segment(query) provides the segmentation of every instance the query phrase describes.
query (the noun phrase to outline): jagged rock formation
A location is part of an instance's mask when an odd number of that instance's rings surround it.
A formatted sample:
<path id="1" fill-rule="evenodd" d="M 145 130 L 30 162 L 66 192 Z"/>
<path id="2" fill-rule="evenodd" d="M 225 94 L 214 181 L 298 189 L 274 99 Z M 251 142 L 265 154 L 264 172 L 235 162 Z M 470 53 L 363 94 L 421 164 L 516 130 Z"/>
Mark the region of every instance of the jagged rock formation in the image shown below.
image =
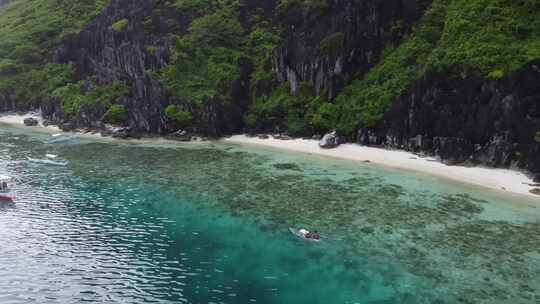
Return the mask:
<path id="1" fill-rule="evenodd" d="M 443 74 L 429 73 L 419 81 L 405 94 L 397 98 L 386 115 L 383 127 L 376 129 L 363 128 L 359 131 L 358 140 L 361 144 L 384 145 L 394 148 L 404 148 L 415 151 L 420 151 L 439 156 L 444 160 L 453 164 L 466 162 L 496 167 L 509 167 L 526 169 L 532 172 L 540 172 L 540 145 L 533 140 L 540 126 L 540 62 L 533 62 L 502 80 L 496 81 L 472 76 L 461 79 L 451 78 Z"/>
<path id="2" fill-rule="evenodd" d="M 176 36 L 187 35 L 192 23 L 200 14 L 172 8 L 169 1 L 149 0 L 112 0 L 100 14 L 80 32 L 65 36 L 55 51 L 51 62 L 74 65 L 76 81 L 82 81 L 84 90 L 121 81 L 129 86 L 128 93 L 119 101 L 127 110 L 126 126 L 131 133 L 142 132 L 173 134 L 179 127 L 172 129 L 170 121 L 164 113 L 167 106 L 173 104 L 193 115 L 193 124 L 185 132 L 215 136 L 246 131 L 245 115 L 261 97 L 267 97 L 285 84 L 293 95 L 298 94 L 303 84 L 310 84 L 314 96 L 322 95 L 329 104 L 355 79 L 361 79 L 381 61 L 383 50 L 389 45 L 399 45 L 431 4 L 432 0 L 399 0 L 377 1 L 333 0 L 317 2 L 319 6 L 303 6 L 304 1 L 285 1 L 294 4 L 286 9 L 278 9 L 282 2 L 274 0 L 245 0 L 235 15 L 246 34 L 259 25 L 255 20 L 263 18 L 267 28 L 277 28 L 281 39 L 269 57 L 268 64 L 272 80 L 256 83 L 252 74 L 257 67 L 253 59 L 245 54 L 238 59 L 238 77 L 230 85 L 231 102 L 218 97 L 207 98 L 199 104 L 173 96 L 156 77 L 156 73 L 174 62 Z M 356 138 L 359 143 L 412 150 L 438 156 L 449 163 L 471 163 L 499 167 L 521 168 L 540 175 L 540 144 L 534 140 L 540 128 L 540 71 L 540 62 L 532 62 L 520 70 L 495 81 L 474 73 L 448 74 L 429 70 L 403 93 L 394 98 L 381 123 L 374 127 L 365 127 L 359 118 Z M 68 129 L 76 127 L 99 127 L 107 108 L 102 105 L 83 106 L 75 117 L 67 117 L 58 98 L 44 98 L 33 103 L 20 105 L 9 92 L 0 97 L 0 111 L 39 106 L 48 120 L 60 122 Z M 284 104 L 277 107 L 280 117 L 270 116 L 270 126 L 248 129 L 255 133 L 261 131 L 286 131 L 289 114 L 283 112 Z M 304 135 L 322 134 L 337 126 L 330 126 Z M 517 35 L 525 36 L 530 29 L 518 29 Z"/>
<path id="3" fill-rule="evenodd" d="M 74 65 L 78 79 L 84 79 L 95 74 L 98 84 L 109 84 L 116 80 L 122 80 L 130 85 L 130 96 L 123 101 L 129 109 L 129 125 L 141 131 L 152 132 L 162 132 L 162 122 L 161 114 L 167 101 L 167 97 L 156 80 L 151 77 L 150 73 L 159 69 L 166 65 L 170 55 L 171 41 L 166 35 L 170 30 L 167 25 L 168 14 L 152 15 L 158 1 L 142 1 L 116 0 L 111 2 L 97 18 L 81 32 L 66 38 L 55 54 L 55 61 L 59 63 L 70 63 Z M 90 125 L 101 119 L 106 109 L 87 108 L 78 118 L 78 125 Z M 147 18 L 156 18 L 155 22 L 159 24 L 151 33 L 145 32 L 143 21 Z M 116 31 L 111 27 L 116 21 L 124 19 L 128 21 L 127 29 L 120 31 Z M 53 116 L 58 113 L 59 107 L 53 107 L 43 110 L 46 115 Z M 153 46 L 151 52 L 146 46 Z"/>
<path id="4" fill-rule="evenodd" d="M 139 131 L 166 133 L 166 121 L 162 113 L 170 98 L 151 74 L 169 63 L 173 42 L 168 34 L 175 32 L 186 32 L 191 18 L 173 10 L 165 10 L 161 1 L 141 1 L 113 0 L 103 13 L 80 33 L 67 37 L 54 55 L 56 63 L 73 63 L 79 80 L 95 75 L 98 84 L 109 84 L 116 80 L 122 80 L 131 85 L 130 96 L 123 101 L 129 111 L 128 125 Z M 316 15 L 305 13 L 297 9 L 287 11 L 286 16 L 274 16 L 277 22 L 282 19 L 287 30 L 285 43 L 274 52 L 272 67 L 278 82 L 290 85 L 292 93 L 296 91 L 299 82 L 312 82 L 318 93 L 325 92 L 332 98 L 355 75 L 361 75 L 376 63 L 385 45 L 399 40 L 421 15 L 429 1 L 367 1 L 360 3 L 350 0 L 340 0 L 331 3 L 329 7 Z M 242 131 L 242 117 L 249 103 L 249 83 L 250 63 L 246 62 L 242 68 L 241 84 L 236 90 L 235 105 L 240 107 L 225 106 L 218 101 L 205 103 L 205 108 L 198 113 L 199 132 L 214 135 Z M 106 109 L 94 107 L 85 109 L 77 118 L 77 125 L 91 125 L 102 117 Z M 61 119 L 60 108 L 53 104 L 42 105 L 42 111 L 51 119 Z M 275 1 L 251 1 L 245 8 L 261 7 L 272 13 L 276 5 Z M 122 18 L 128 21 L 127 29 L 116 32 L 111 26 Z M 321 44 L 335 36 L 335 40 L 327 42 L 340 45 L 329 45 L 327 50 Z M 402 26 L 399 33 L 391 30 L 398 22 Z M 148 31 L 149 21 L 153 30 Z"/>
<path id="5" fill-rule="evenodd" d="M 277 49 L 272 60 L 273 68 L 279 82 L 288 82 L 293 93 L 297 90 L 300 82 L 309 82 L 313 84 L 317 95 L 326 92 L 330 98 L 335 97 L 352 78 L 363 75 L 377 63 L 384 48 L 389 44 L 398 42 L 402 37 L 421 16 L 423 11 L 432 1 L 427 0 L 358 1 L 350 0 L 331 1 L 329 6 L 322 12 L 313 16 L 306 16 L 297 10 L 286 11 L 283 21 L 286 27 L 286 43 Z"/>

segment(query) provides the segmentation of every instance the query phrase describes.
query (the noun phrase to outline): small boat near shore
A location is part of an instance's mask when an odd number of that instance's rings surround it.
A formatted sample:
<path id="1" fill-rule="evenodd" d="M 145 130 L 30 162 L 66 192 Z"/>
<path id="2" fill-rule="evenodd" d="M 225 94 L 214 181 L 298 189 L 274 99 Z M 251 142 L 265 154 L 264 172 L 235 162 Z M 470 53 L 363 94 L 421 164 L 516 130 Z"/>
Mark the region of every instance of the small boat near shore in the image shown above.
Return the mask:
<path id="1" fill-rule="evenodd" d="M 47 159 L 38 159 L 27 157 L 28 161 L 32 162 L 33 163 L 46 165 L 59 166 L 67 166 L 68 162 L 66 161 L 57 160 Z"/>
<path id="2" fill-rule="evenodd" d="M 51 137 L 45 141 L 45 143 L 50 144 L 57 144 L 70 142 L 78 138 L 76 137 L 78 136 L 71 134 L 64 134 L 59 133 L 51 135 Z"/>

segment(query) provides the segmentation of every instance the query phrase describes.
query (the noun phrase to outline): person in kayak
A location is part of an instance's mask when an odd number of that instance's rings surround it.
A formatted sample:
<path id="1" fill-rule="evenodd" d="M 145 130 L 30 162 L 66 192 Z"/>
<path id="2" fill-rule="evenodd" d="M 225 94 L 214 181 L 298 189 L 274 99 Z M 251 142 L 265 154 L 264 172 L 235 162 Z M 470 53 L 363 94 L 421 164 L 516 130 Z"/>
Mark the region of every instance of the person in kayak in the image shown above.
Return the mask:
<path id="1" fill-rule="evenodd" d="M 305 234 L 305 238 L 319 240 L 320 238 L 320 234 L 316 231 L 312 232 L 309 232 Z"/>

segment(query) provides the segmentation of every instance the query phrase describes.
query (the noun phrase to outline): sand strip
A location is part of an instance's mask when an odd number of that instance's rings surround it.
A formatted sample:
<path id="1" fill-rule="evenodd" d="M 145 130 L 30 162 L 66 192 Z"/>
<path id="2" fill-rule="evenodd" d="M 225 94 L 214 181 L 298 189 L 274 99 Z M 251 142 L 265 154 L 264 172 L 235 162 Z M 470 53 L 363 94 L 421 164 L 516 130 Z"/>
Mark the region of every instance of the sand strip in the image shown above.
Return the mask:
<path id="1" fill-rule="evenodd" d="M 273 139 L 275 138 L 263 139 L 241 135 L 237 135 L 221 140 L 227 143 L 255 145 L 291 151 L 362 162 L 368 162 L 397 169 L 420 172 L 452 180 L 492 189 L 505 191 L 510 193 L 521 194 L 540 199 L 540 197 L 529 192 L 535 182 L 523 173 L 513 170 L 476 167 L 452 166 L 444 164 L 433 158 L 423 158 L 409 152 L 362 146 L 355 144 L 345 144 L 333 149 L 320 149 L 316 140 L 297 139 L 289 140 Z M 8 113 L 0 116 L 0 124 L 26 128 L 51 134 L 61 132 L 56 126 L 43 127 L 40 113 L 32 113 L 21 115 Z M 167 144 L 176 142 L 160 138 L 153 138 L 134 141 L 140 143 Z M 39 120 L 39 125 L 35 127 L 25 127 L 23 121 L 29 117 Z M 104 139 L 100 134 L 78 133 L 78 136 L 97 139 Z"/>
<path id="2" fill-rule="evenodd" d="M 270 138 L 264 139 L 242 135 L 235 135 L 222 141 L 229 143 L 256 145 L 292 151 L 362 162 L 366 162 L 398 169 L 420 172 L 456 181 L 472 184 L 478 186 L 539 198 L 540 197 L 529 192 L 533 187 L 529 185 L 535 183 L 523 173 L 513 170 L 476 167 L 452 166 L 446 165 L 435 159 L 421 157 L 409 152 L 362 146 L 355 144 L 345 144 L 333 149 L 321 149 L 318 145 L 318 141 L 302 139 L 284 140 Z"/>

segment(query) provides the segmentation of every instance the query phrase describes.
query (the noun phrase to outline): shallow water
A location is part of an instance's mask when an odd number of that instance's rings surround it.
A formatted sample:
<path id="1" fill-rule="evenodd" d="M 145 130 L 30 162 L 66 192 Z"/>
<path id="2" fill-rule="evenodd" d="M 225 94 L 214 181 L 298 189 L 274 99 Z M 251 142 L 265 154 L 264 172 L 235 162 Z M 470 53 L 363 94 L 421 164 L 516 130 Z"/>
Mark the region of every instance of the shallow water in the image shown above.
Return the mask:
<path id="1" fill-rule="evenodd" d="M 0 131 L 0 173 L 15 177 L 14 192 L 18 199 L 15 205 L 0 205 L 0 303 L 337 303 L 540 303 L 540 213 L 540 203 L 521 197 L 512 197 L 423 175 L 399 172 L 356 163 L 221 144 L 175 145 L 161 146 L 90 142 L 53 146 L 42 144 L 45 135 L 27 133 L 1 126 Z M 45 153 L 57 154 L 69 161 L 68 167 L 51 167 L 28 163 L 26 157 L 42 158 Z M 321 231 L 324 239 L 319 243 L 306 242 L 292 235 L 287 228 L 300 226 Z"/>

